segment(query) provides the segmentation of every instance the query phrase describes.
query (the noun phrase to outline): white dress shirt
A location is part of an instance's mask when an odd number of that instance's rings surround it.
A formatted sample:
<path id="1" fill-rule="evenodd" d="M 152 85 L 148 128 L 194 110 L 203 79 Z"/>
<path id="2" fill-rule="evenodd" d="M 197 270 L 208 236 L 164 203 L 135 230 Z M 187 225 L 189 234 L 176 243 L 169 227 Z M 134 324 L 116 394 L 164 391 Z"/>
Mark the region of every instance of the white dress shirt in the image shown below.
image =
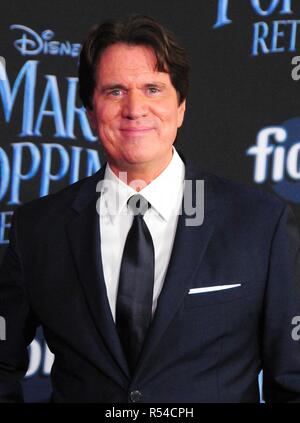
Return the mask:
<path id="1" fill-rule="evenodd" d="M 161 174 L 138 192 L 151 204 L 144 216 L 144 220 L 152 236 L 155 254 L 155 264 L 153 298 L 152 316 L 156 309 L 158 297 L 162 289 L 172 249 L 183 196 L 185 168 L 184 164 L 173 146 L 173 155 L 171 161 Z M 133 213 L 127 205 L 128 199 L 133 195 L 137 194 L 137 191 L 125 183 L 115 175 L 107 163 L 101 192 L 99 212 L 100 218 L 101 253 L 104 276 L 108 299 L 113 317 L 115 321 L 117 295 L 119 275 L 125 241 L 133 220 Z"/>

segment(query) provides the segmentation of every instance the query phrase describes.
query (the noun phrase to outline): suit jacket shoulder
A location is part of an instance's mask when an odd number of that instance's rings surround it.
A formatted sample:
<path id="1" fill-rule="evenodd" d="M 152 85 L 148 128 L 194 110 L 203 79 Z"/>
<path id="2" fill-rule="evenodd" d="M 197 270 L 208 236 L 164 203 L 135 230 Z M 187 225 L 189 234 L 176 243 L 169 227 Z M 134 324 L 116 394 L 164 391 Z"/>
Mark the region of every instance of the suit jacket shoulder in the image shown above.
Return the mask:
<path id="1" fill-rule="evenodd" d="M 236 223 L 236 225 L 250 222 L 255 223 L 268 221 L 273 222 L 278 220 L 288 205 L 282 200 L 274 194 L 262 188 L 251 186 L 222 177 L 213 174 L 208 172 L 204 172 L 193 164 L 192 166 L 188 166 L 186 179 L 200 180 L 204 180 L 204 186 L 205 210 L 214 208 L 219 216 L 221 221 L 226 222 L 226 220 Z"/>

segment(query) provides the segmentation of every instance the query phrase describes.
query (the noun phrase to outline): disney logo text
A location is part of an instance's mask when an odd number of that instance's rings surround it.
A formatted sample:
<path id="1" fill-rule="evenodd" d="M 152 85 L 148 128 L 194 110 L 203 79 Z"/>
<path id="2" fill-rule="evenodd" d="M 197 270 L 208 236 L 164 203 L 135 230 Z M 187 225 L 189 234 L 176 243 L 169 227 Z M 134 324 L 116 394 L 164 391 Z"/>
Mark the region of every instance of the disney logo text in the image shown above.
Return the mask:
<path id="1" fill-rule="evenodd" d="M 27 55 L 31 56 L 40 54 L 51 55 L 58 55 L 62 56 L 65 55 L 73 57 L 78 57 L 81 49 L 81 44 L 76 43 L 72 43 L 69 41 L 65 41 L 61 42 L 59 41 L 53 40 L 55 33 L 51 30 L 48 29 L 44 31 L 40 35 L 33 30 L 25 26 L 15 24 L 10 26 L 11 31 L 16 29 L 23 31 L 21 38 L 17 39 L 14 43 L 15 48 L 24 56 Z"/>

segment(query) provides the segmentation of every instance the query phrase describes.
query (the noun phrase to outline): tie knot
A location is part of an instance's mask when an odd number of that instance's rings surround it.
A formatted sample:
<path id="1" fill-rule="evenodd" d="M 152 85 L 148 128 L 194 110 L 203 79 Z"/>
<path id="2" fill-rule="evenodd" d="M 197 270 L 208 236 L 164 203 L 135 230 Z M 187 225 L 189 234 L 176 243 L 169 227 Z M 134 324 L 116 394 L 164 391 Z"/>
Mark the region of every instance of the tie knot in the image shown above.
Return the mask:
<path id="1" fill-rule="evenodd" d="M 134 216 L 140 215 L 144 216 L 149 207 L 150 209 L 151 205 L 142 195 L 137 194 L 130 197 L 127 203 L 130 208 L 133 212 Z"/>

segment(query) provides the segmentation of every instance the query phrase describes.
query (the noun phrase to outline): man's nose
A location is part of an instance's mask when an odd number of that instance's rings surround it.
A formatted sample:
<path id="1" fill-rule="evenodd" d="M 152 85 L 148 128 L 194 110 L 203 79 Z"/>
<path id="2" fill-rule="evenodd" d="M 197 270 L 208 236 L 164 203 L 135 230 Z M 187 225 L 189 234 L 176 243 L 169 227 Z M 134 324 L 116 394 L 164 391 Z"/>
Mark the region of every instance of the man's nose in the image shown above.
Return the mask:
<path id="1" fill-rule="evenodd" d="M 137 91 L 133 90 L 128 92 L 125 100 L 123 104 L 123 117 L 127 118 L 128 119 L 136 119 L 147 115 L 147 107 L 145 99 L 144 99 L 142 94 Z"/>

